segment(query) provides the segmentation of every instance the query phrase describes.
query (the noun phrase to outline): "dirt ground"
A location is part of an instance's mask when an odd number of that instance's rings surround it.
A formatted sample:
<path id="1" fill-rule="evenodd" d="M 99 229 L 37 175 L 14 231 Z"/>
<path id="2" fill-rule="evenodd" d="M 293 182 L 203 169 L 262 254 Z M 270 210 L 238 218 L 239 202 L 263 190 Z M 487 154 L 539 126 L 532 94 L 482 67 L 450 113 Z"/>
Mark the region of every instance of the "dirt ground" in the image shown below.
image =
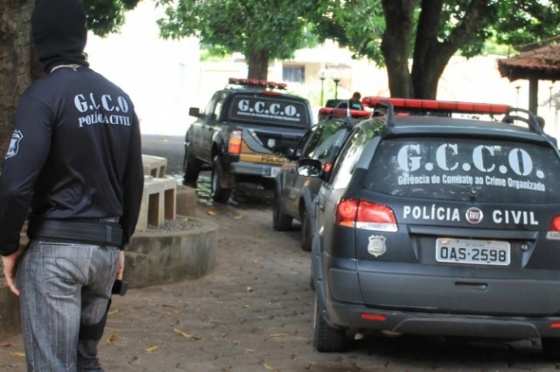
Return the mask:
<path id="1" fill-rule="evenodd" d="M 311 346 L 312 292 L 309 288 L 309 257 L 299 247 L 299 230 L 281 234 L 272 230 L 271 209 L 264 203 L 251 203 L 217 208 L 200 204 L 199 215 L 219 223 L 218 267 L 213 273 L 203 279 L 170 285 L 130 291 L 126 298 L 116 298 L 100 349 L 100 355 L 106 371 L 195 372 L 250 372 L 254 371 L 335 372 L 406 371 L 551 371 L 560 369 L 560 365 L 547 362 L 539 351 L 526 345 L 518 345 L 515 349 L 498 344 L 476 344 L 425 337 L 370 338 L 357 342 L 352 352 L 344 354 L 318 354 Z M 23 350 L 20 337 L 0 341 L 0 371 L 24 371 Z"/>

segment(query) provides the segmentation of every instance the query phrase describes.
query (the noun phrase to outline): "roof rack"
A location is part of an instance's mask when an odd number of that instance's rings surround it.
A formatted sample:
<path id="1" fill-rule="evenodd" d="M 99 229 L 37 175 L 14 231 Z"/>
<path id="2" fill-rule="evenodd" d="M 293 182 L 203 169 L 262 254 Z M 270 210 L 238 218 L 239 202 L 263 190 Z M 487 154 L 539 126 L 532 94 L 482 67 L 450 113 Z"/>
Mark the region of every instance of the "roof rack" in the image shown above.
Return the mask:
<path id="1" fill-rule="evenodd" d="M 266 89 L 270 89 L 287 90 L 287 84 L 268 81 L 264 80 L 251 79 L 229 78 L 229 84 L 242 86 L 249 87 L 253 87 Z"/>
<path id="2" fill-rule="evenodd" d="M 366 97 L 361 101 L 365 106 L 374 107 L 373 117 L 380 114 L 387 117 L 387 123 L 390 127 L 394 126 L 394 118 L 396 111 L 407 112 L 434 112 L 484 114 L 495 115 L 504 115 L 502 123 L 512 124 L 516 121 L 520 121 L 528 125 L 529 129 L 533 132 L 540 135 L 545 134 L 537 116 L 527 110 L 513 107 L 507 105 L 451 101 L 412 99 L 377 97 Z M 524 113 L 527 117 L 521 116 L 515 113 Z M 385 112 L 379 112 L 380 109 Z"/>
<path id="3" fill-rule="evenodd" d="M 530 130 L 538 134 L 544 135 L 543 127 L 541 125 L 537 116 L 527 110 L 519 108 L 515 108 L 511 107 L 508 111 L 502 120 L 503 123 L 513 124 L 514 121 L 521 121 L 528 124 Z M 513 114 L 514 113 L 523 113 L 527 115 L 526 119 L 525 117 Z"/>

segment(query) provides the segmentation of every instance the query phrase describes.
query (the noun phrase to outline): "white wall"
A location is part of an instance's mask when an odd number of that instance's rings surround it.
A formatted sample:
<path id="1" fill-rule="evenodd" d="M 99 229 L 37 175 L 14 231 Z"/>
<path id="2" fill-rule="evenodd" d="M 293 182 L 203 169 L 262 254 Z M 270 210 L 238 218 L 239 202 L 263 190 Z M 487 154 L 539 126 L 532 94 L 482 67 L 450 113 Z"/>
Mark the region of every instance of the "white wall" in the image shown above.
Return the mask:
<path id="1" fill-rule="evenodd" d="M 137 8 L 126 15 L 127 20 L 121 32 L 102 39 L 91 35 L 87 50 L 93 68 L 117 83 L 130 94 L 135 103 L 141 122 L 143 133 L 174 135 L 183 135 L 189 123 L 194 120 L 187 115 L 188 106 L 204 107 L 213 92 L 224 87 L 230 77 L 245 77 L 247 68 L 240 55 L 236 54 L 230 60 L 200 62 L 200 50 L 198 41 L 193 38 L 177 41 L 161 40 L 156 22 L 163 10 L 154 8 L 153 3 L 144 1 Z M 353 60 L 351 51 L 340 48 L 333 42 L 328 42 L 315 48 L 297 51 L 293 60 L 288 62 L 315 66 L 307 70 L 317 76 L 311 78 L 307 75 L 305 84 L 289 84 L 289 90 L 304 96 L 318 104 L 321 85 L 318 74 L 321 69 L 326 70 L 325 99 L 333 98 L 334 93 L 333 74 L 342 74 L 344 85 L 339 88 L 339 97 L 349 97 L 353 91 L 359 91 L 364 95 L 389 96 L 388 81 L 385 69 L 363 59 Z M 438 99 L 510 104 L 523 107 L 528 107 L 528 83 L 524 81 L 510 82 L 500 76 L 497 67 L 497 57 L 481 56 L 470 59 L 455 56 L 449 63 L 440 82 L 438 94 Z M 540 92 L 540 113 L 547 121 L 546 131 L 560 139 L 560 126 L 556 105 L 560 106 L 560 99 L 556 99 L 550 109 L 548 103 L 550 82 L 542 82 Z M 271 64 L 269 71 L 270 80 L 282 80 L 282 61 L 277 61 Z M 558 86 L 553 86 L 552 94 L 559 94 Z"/>
<path id="2" fill-rule="evenodd" d="M 198 79 L 200 66 L 199 59 L 200 55 L 198 41 L 192 38 L 179 41 L 161 40 L 156 20 L 161 16 L 161 9 L 156 9 L 153 2 L 142 1 L 136 9 L 126 14 L 126 22 L 119 33 L 102 38 L 90 34 L 87 51 L 92 68 L 116 83 L 130 95 L 135 104 L 143 133 L 184 135 L 188 123 L 192 121 L 187 115 L 189 104 L 198 97 Z"/>

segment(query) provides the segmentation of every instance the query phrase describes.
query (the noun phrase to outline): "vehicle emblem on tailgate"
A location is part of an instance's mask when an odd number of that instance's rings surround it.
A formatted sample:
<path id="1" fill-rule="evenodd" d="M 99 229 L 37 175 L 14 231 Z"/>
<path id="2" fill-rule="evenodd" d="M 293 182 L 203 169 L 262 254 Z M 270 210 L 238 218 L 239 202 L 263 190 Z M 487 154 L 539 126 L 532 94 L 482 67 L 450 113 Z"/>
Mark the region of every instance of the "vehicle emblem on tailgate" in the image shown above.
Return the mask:
<path id="1" fill-rule="evenodd" d="M 466 212 L 466 219 L 468 223 L 473 224 L 480 224 L 482 221 L 484 217 L 483 211 L 479 208 L 471 207 Z"/>
<path id="2" fill-rule="evenodd" d="M 372 255 L 377 258 L 385 254 L 387 250 L 386 245 L 386 238 L 383 236 L 377 235 L 373 235 L 369 237 L 368 249 L 368 253 Z"/>

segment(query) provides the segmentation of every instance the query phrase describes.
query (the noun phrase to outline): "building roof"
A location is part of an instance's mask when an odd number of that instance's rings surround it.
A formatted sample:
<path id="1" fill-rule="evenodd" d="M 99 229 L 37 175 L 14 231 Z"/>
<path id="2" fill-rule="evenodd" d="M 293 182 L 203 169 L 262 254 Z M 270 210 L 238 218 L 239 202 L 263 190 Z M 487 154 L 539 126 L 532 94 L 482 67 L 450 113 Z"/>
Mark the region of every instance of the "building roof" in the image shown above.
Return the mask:
<path id="1" fill-rule="evenodd" d="M 536 78 L 540 80 L 560 80 L 560 44 L 554 44 L 524 52 L 513 57 L 498 60 L 498 67 L 502 76 L 507 78 L 511 81 L 519 79 L 529 79 Z"/>

